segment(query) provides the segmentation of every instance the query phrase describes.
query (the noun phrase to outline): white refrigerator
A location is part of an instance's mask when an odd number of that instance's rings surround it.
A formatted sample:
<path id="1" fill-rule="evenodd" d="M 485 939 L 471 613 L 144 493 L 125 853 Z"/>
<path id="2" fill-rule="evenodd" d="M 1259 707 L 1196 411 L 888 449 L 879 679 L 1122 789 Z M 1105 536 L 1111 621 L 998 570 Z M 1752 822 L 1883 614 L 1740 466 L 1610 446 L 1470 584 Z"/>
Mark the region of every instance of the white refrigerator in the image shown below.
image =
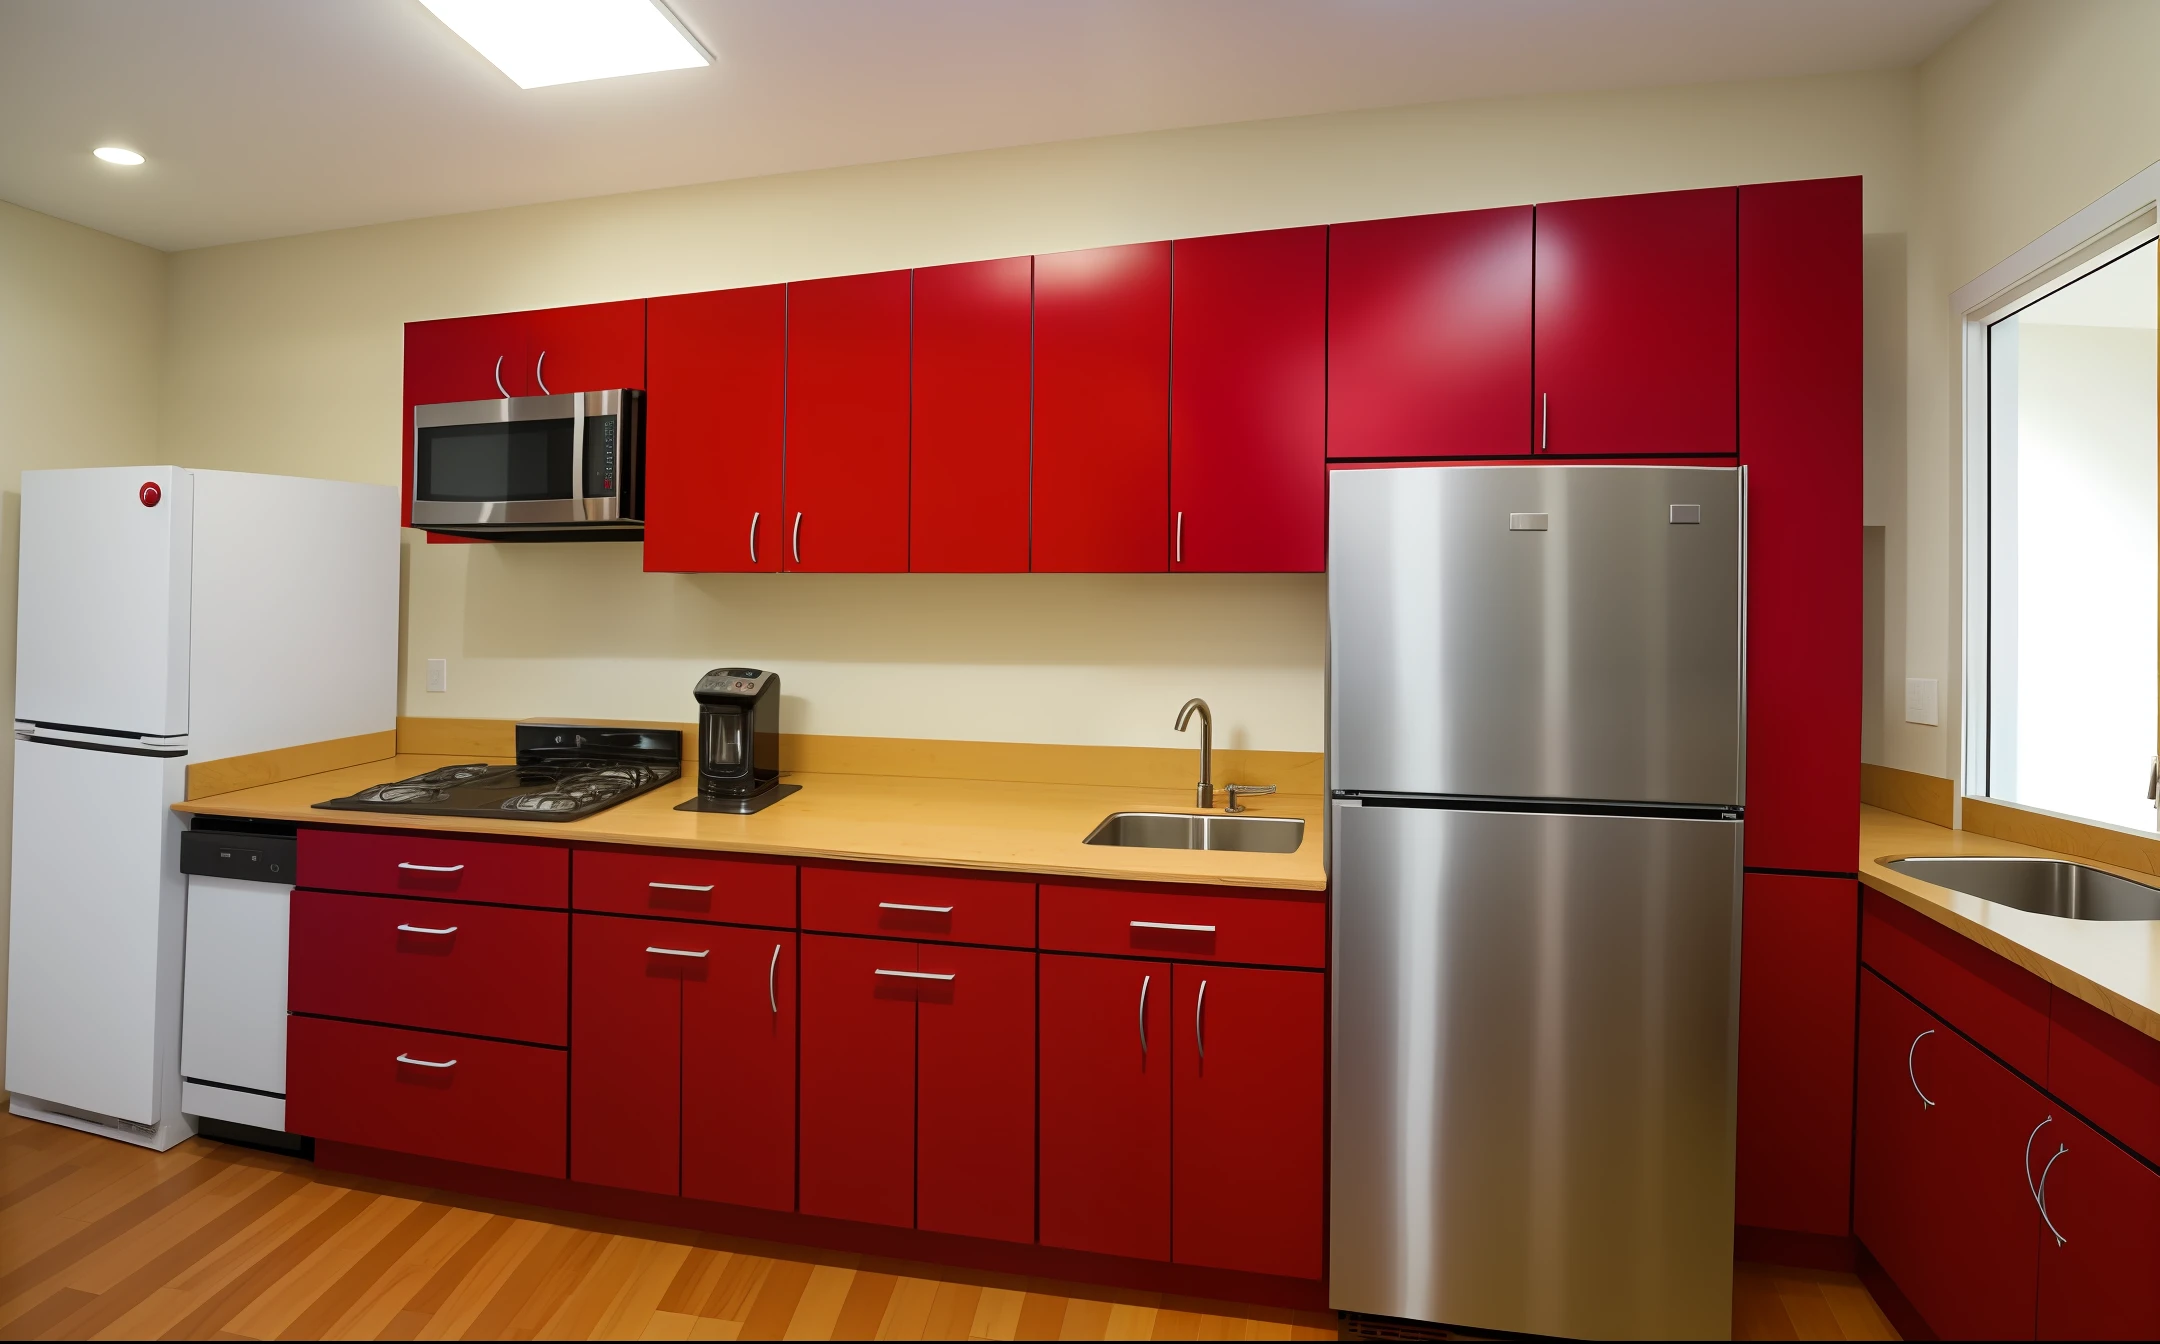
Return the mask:
<path id="1" fill-rule="evenodd" d="M 182 1105 L 180 1030 L 189 887 L 178 866 L 180 819 L 169 809 L 184 798 L 189 764 L 395 729 L 400 531 L 394 490 L 381 486 L 158 466 L 26 472 L 22 474 L 6 1073 L 11 1111 L 163 1150 L 194 1132 Z"/>

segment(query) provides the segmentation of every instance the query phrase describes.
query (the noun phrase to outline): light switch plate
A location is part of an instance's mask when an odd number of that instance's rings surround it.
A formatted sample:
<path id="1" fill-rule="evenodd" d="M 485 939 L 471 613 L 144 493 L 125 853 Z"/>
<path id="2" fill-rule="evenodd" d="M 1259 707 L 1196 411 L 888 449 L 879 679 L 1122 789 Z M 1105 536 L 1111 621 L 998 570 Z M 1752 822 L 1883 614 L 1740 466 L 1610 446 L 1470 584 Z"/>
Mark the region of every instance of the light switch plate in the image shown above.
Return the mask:
<path id="1" fill-rule="evenodd" d="M 1905 720 L 1911 723 L 1932 726 L 1939 726 L 1938 695 L 1938 680 L 1933 678 L 1906 678 Z"/>
<path id="2" fill-rule="evenodd" d="M 429 658 L 427 662 L 426 687 L 427 692 L 447 692 L 447 658 Z"/>

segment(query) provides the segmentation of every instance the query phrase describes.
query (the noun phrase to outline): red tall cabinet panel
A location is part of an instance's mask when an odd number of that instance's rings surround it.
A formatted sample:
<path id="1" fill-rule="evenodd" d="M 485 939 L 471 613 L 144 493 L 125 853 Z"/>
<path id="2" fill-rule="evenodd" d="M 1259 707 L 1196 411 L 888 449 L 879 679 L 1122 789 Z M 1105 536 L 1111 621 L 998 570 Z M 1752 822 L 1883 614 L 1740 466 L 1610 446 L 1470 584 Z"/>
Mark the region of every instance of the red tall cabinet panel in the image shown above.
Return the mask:
<path id="1" fill-rule="evenodd" d="M 1172 966 L 1162 963 L 1044 953 L 1038 959 L 1040 994 L 1040 1239 L 1043 1245 L 1160 1260 L 1171 1256 L 1171 1220 Z"/>
<path id="2" fill-rule="evenodd" d="M 782 486 L 786 375 L 787 286 L 773 285 L 653 299 L 648 307 L 649 377 L 646 430 L 644 567 L 648 571 L 733 572 L 780 570 L 784 541 Z"/>
<path id="3" fill-rule="evenodd" d="M 908 568 L 910 272 L 895 271 L 793 283 L 788 286 L 787 391 L 784 569 L 811 572 L 902 572 Z"/>
<path id="4" fill-rule="evenodd" d="M 674 1195 L 679 1189 L 682 977 L 699 959 L 648 950 L 657 947 L 690 954 L 706 946 L 674 935 L 704 936 L 696 926 L 601 915 L 572 915 L 572 1013 L 570 1089 L 570 1178 L 576 1181 Z"/>
<path id="5" fill-rule="evenodd" d="M 1749 474 L 1746 864 L 1750 866 L 1848 873 L 1856 866 L 1861 688 L 1862 355 L 1860 178 L 1840 178 L 1739 188 L 1739 455 Z"/>
<path id="6" fill-rule="evenodd" d="M 1839 1237 L 1850 1232 L 1849 1179 L 1851 1156 L 1855 981 L 1858 962 L 1859 898 L 1854 880 L 1750 873 L 1744 881 L 1735 1220 L 1742 1225 Z"/>
<path id="7" fill-rule="evenodd" d="M 1559 202 L 1535 208 L 1535 379 L 1538 451 L 1583 456 L 1731 454 L 1735 443 L 1735 195 L 1731 188 Z"/>
<path id="8" fill-rule="evenodd" d="M 1170 357 L 1171 243 L 1159 242 L 1040 255 L 1035 258 L 1034 477 L 1032 491 L 1032 569 L 1047 572 L 1159 572 L 1168 569 L 1170 547 L 1168 434 Z"/>
<path id="9" fill-rule="evenodd" d="M 1534 209 L 1518 207 L 1367 221 L 1331 226 L 1328 245 L 1327 450 L 1330 458 L 1411 458 L 1525 455 L 1532 450 L 1532 310 Z"/>
<path id="10" fill-rule="evenodd" d="M 1316 972 L 1178 964 L 1174 969 L 1175 1073 L 1172 1134 L 1172 1258 L 1181 1263 L 1309 1279 L 1321 1278 L 1323 1229 L 1324 977 Z"/>
<path id="11" fill-rule="evenodd" d="M 1172 569 L 1181 571 L 1318 572 L 1325 568 L 1325 534 L 1327 229 L 1314 227 L 1180 240 L 1173 247 L 1171 446 Z"/>
<path id="12" fill-rule="evenodd" d="M 914 274 L 910 479 L 909 568 L 919 572 L 1025 572 L 1029 561 L 1030 415 L 1033 258 L 1019 257 L 918 269 Z"/>
<path id="13" fill-rule="evenodd" d="M 2039 1235 L 2037 1334 L 2046 1339 L 2160 1339 L 2160 1276 L 2153 1272 L 2160 1259 L 2160 1177 L 2130 1154 L 2057 1107 L 2035 1141 L 2030 1165 L 2045 1197 L 2048 1226 Z"/>
<path id="14" fill-rule="evenodd" d="M 914 1221 L 916 1036 L 916 983 L 911 977 L 879 975 L 879 971 L 916 972 L 918 948 L 914 943 L 805 934 L 801 939 L 802 991 L 800 1058 L 799 1211 L 808 1214 L 909 1227 Z"/>
<path id="15" fill-rule="evenodd" d="M 796 935 L 791 932 L 709 925 L 691 927 L 711 955 L 684 974 L 681 1014 L 682 1193 L 686 1197 L 781 1210 L 794 1208 L 796 1160 L 796 1058 L 797 1036 Z"/>
<path id="16" fill-rule="evenodd" d="M 926 1230 L 1032 1243 L 1035 1233 L 1036 956 L 1029 951 L 925 943 L 916 947 L 921 972 L 952 975 L 951 981 L 917 981 L 917 1056 L 916 1227 Z"/>

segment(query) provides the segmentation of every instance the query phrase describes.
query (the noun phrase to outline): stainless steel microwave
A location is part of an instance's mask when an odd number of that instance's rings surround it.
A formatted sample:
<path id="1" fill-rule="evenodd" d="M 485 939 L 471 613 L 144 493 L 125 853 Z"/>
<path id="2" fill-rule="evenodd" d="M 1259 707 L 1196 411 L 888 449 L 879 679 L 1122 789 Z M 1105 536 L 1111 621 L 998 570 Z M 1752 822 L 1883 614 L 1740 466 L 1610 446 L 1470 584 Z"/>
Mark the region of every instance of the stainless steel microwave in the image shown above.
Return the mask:
<path id="1" fill-rule="evenodd" d="M 494 540 L 637 540 L 643 535 L 643 391 L 634 388 L 414 406 L 412 427 L 411 520 L 414 527 L 433 532 Z"/>

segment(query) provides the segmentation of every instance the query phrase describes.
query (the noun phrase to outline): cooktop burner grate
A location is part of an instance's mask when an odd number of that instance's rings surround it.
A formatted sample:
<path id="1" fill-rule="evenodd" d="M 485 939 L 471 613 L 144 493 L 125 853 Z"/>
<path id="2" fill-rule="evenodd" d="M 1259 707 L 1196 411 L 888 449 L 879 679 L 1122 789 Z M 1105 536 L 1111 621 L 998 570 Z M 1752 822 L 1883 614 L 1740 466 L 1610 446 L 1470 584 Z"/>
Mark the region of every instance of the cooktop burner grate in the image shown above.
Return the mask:
<path id="1" fill-rule="evenodd" d="M 322 809 L 453 816 L 502 817 L 550 821 L 576 820 L 680 778 L 680 731 L 619 729 L 553 724 L 519 724 L 516 764 L 473 762 L 440 767 L 405 779 L 372 786 L 314 805 Z"/>

